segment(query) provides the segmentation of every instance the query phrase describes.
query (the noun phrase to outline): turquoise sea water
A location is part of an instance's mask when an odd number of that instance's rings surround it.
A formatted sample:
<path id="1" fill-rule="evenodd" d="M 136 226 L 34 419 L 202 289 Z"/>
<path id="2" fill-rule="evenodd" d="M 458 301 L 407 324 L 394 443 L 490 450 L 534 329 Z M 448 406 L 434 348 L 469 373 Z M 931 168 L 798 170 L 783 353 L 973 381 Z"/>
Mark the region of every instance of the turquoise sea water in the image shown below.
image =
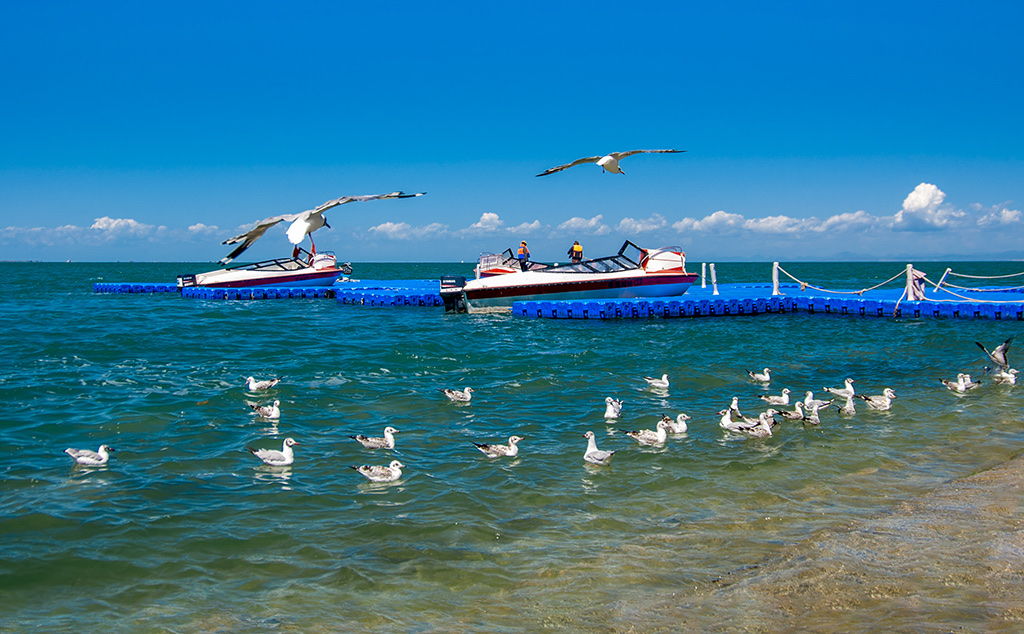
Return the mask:
<path id="1" fill-rule="evenodd" d="M 332 300 L 204 301 L 169 295 L 94 295 L 94 281 L 168 281 L 203 264 L 1 264 L 0 397 L 0 631 L 407 631 L 672 628 L 671 609 L 724 576 L 769 562 L 785 547 L 877 514 L 953 479 L 1002 463 L 1024 448 L 1024 388 L 990 384 L 960 399 L 938 384 L 964 370 L 980 377 L 985 360 L 975 341 L 992 346 L 1024 331 L 1022 322 L 786 315 L 685 319 L 563 321 L 441 314 L 441 309 L 345 307 Z M 784 422 L 767 441 L 726 435 L 716 413 L 737 396 L 745 413 L 762 411 L 759 395 L 789 387 L 795 396 L 840 384 L 849 375 L 864 394 L 892 387 L 899 396 L 890 412 L 827 413 L 818 429 Z M 898 273 L 903 264 L 786 264 L 797 277 L 830 287 L 860 288 Z M 659 448 L 641 448 L 615 429 L 653 428 L 661 414 L 691 414 L 690 430 Z M 355 277 L 421 279 L 471 271 L 471 265 L 356 264 Z M 285 436 L 298 440 L 294 467 L 264 468 L 244 447 L 279 447 Z M 65 447 L 95 448 L 103 442 L 118 450 L 105 469 L 79 469 L 62 452 Z M 407 466 L 400 482 L 369 484 L 348 465 L 387 463 L 396 458 Z M 720 264 L 719 282 L 769 281 L 770 264 Z M 513 433 L 524 437 L 517 459 L 490 460 L 470 442 L 504 442 Z M 387 424 L 400 429 L 396 451 L 365 451 L 349 434 L 379 435 Z M 583 463 L 586 430 L 595 430 L 600 448 L 620 450 L 609 467 Z M 283 403 L 277 425 L 251 417 L 247 403 L 275 399 Z M 285 377 L 272 394 L 249 395 L 242 384 L 247 375 Z M 1019 272 L 1021 263 L 977 263 L 957 266 L 957 271 L 992 274 Z M 476 390 L 471 404 L 450 404 L 438 389 L 470 386 Z M 606 395 L 626 401 L 621 419 L 610 426 L 603 417 Z M 767 390 L 746 380 L 746 370 L 770 366 L 775 374 Z M 642 376 L 666 373 L 673 383 L 665 394 L 648 390 Z M 892 615 L 894 627 L 912 628 L 919 614 Z M 934 278 L 947 265 L 917 264 Z M 725 612 L 708 616 L 707 625 L 730 621 Z"/>

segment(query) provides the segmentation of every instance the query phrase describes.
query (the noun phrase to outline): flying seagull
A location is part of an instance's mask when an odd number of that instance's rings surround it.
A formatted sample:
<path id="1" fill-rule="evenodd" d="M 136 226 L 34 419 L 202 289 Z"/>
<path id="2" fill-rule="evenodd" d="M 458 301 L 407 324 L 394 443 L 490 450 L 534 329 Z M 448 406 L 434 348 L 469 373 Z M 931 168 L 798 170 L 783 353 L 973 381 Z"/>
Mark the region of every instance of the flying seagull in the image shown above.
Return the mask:
<path id="1" fill-rule="evenodd" d="M 578 159 L 570 163 L 548 169 L 535 176 L 543 176 L 564 170 L 580 164 L 589 163 L 595 163 L 601 167 L 604 171 L 619 174 L 624 174 L 619 165 L 619 161 L 626 157 L 641 153 L 678 153 L 685 152 L 685 150 L 669 149 L 658 149 L 656 150 L 635 150 L 624 152 L 613 152 L 607 155 L 587 157 Z"/>
<path id="2" fill-rule="evenodd" d="M 287 236 L 290 242 L 295 245 L 300 244 L 305 237 L 320 228 L 325 226 L 330 227 L 323 214 L 329 209 L 346 203 L 393 198 L 405 198 L 422 196 L 426 192 L 407 194 L 399 191 L 386 194 L 357 196 L 343 196 L 326 202 L 313 209 L 294 214 L 285 214 L 266 218 L 258 223 L 255 227 L 247 232 L 226 240 L 222 244 L 227 245 L 241 242 L 240 246 L 220 260 L 221 264 L 227 264 L 237 257 L 247 249 L 269 229 L 282 221 L 288 221 L 292 223 L 287 230 Z"/>
<path id="3" fill-rule="evenodd" d="M 992 362 L 998 365 L 1004 372 L 1009 366 L 1007 358 L 1007 353 L 1014 336 L 1011 336 L 1004 342 L 991 351 L 987 350 L 985 346 L 980 342 L 976 342 L 976 345 L 983 350 Z"/>

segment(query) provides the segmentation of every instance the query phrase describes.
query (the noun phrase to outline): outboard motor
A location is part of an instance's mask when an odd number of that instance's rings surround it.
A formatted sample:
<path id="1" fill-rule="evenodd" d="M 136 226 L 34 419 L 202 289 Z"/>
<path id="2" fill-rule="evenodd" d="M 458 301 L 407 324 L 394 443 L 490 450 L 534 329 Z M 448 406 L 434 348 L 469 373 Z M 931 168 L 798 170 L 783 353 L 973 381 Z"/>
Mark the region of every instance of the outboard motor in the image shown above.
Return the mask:
<path id="1" fill-rule="evenodd" d="M 440 281 L 440 295 L 443 301 L 446 313 L 462 313 L 466 312 L 465 301 L 463 291 L 466 281 L 465 276 L 443 276 Z"/>
<path id="2" fill-rule="evenodd" d="M 186 287 L 192 287 L 196 286 L 196 275 L 192 274 L 185 274 L 177 276 L 177 288 L 180 290 Z"/>

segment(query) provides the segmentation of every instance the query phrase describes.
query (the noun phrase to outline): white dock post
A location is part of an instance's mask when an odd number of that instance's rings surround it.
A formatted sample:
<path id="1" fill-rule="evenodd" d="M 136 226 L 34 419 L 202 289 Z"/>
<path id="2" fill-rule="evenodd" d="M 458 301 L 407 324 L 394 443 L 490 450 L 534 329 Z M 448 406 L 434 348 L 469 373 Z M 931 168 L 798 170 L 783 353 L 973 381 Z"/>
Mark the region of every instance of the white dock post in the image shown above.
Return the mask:
<path id="1" fill-rule="evenodd" d="M 701 275 L 701 288 L 706 288 L 706 270 L 707 264 L 704 262 L 702 262 Z"/>
<path id="2" fill-rule="evenodd" d="M 719 295 L 719 292 L 717 288 L 717 279 L 716 275 L 715 264 L 711 262 L 710 267 L 710 272 L 712 283 L 713 291 L 713 295 Z"/>
<path id="3" fill-rule="evenodd" d="M 951 272 L 951 268 L 947 268 L 933 290 L 933 293 L 937 293 L 940 289 L 947 275 Z"/>
<path id="4" fill-rule="evenodd" d="M 772 278 L 773 290 L 772 295 L 776 296 L 780 295 L 779 284 L 779 262 L 775 261 L 773 264 Z"/>

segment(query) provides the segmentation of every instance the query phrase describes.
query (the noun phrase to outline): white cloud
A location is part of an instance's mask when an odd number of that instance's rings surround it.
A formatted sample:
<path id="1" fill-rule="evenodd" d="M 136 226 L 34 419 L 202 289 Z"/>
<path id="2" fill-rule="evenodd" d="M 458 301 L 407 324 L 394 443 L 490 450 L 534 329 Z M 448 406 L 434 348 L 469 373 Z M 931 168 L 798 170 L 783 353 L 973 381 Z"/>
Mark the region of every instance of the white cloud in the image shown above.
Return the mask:
<path id="1" fill-rule="evenodd" d="M 208 225 L 201 223 L 188 226 L 187 230 L 189 234 L 205 236 L 216 234 L 220 232 L 220 228 L 215 225 Z"/>
<path id="2" fill-rule="evenodd" d="M 922 182 L 906 197 L 901 210 L 897 212 L 893 218 L 893 229 L 904 231 L 934 231 L 954 227 L 960 225 L 967 214 L 944 203 L 945 195 L 938 187 L 932 184 Z"/>
<path id="3" fill-rule="evenodd" d="M 125 236 L 136 237 L 143 237 L 148 235 L 159 228 L 152 225 L 140 223 L 133 219 L 127 218 L 112 218 L 106 217 L 96 218 L 90 229 L 98 233 L 101 239 L 110 240 Z"/>
<path id="4" fill-rule="evenodd" d="M 653 214 L 648 219 L 638 220 L 631 218 L 623 218 L 618 225 L 618 232 L 628 235 L 659 230 L 667 226 L 667 222 L 664 217 L 658 214 Z"/>
<path id="5" fill-rule="evenodd" d="M 798 219 L 782 215 L 746 220 L 743 224 L 744 228 L 757 233 L 770 233 L 789 234 L 802 232 L 817 222 L 815 218 L 805 219 Z"/>
<path id="6" fill-rule="evenodd" d="M 519 225 L 507 229 L 508 232 L 514 234 L 525 234 L 530 235 L 540 231 L 543 226 L 539 220 L 536 220 L 531 223 L 522 223 Z"/>
<path id="7" fill-rule="evenodd" d="M 721 232 L 743 228 L 742 227 L 745 220 L 743 215 L 725 212 L 720 210 L 713 213 L 700 220 L 692 218 L 686 218 L 673 224 L 672 227 L 681 233 L 690 232 L 710 231 Z"/>
<path id="8" fill-rule="evenodd" d="M 447 231 L 447 226 L 440 223 L 432 223 L 424 226 L 414 227 L 404 222 L 397 223 L 391 222 L 386 222 L 370 228 L 369 227 L 368 231 L 377 233 L 391 239 L 404 240 L 421 239 L 427 237 L 431 237 L 445 234 Z"/>
<path id="9" fill-rule="evenodd" d="M 834 215 L 810 229 L 817 232 L 834 231 L 839 232 L 851 230 L 861 230 L 869 228 L 881 222 L 881 219 L 862 210 L 855 212 L 848 212 Z"/>
<path id="10" fill-rule="evenodd" d="M 972 206 L 977 212 L 985 212 L 978 218 L 977 223 L 979 227 L 988 227 L 1021 223 L 1024 216 L 1020 210 L 1012 210 L 1003 205 L 993 206 L 986 211 L 979 205 Z"/>
<path id="11" fill-rule="evenodd" d="M 504 225 L 498 214 L 491 212 L 484 212 L 481 216 L 479 221 L 464 229 L 460 232 L 467 234 L 481 235 L 497 233 Z"/>
<path id="12" fill-rule="evenodd" d="M 62 246 L 71 244 L 96 246 L 120 240 L 132 241 L 142 238 L 153 240 L 157 234 L 169 231 L 166 226 L 148 225 L 129 218 L 118 218 L 102 217 L 94 219 L 92 226 L 63 225 L 54 228 L 44 227 L 22 227 L 8 226 L 0 232 L 0 237 L 6 242 L 20 242 L 33 246 Z"/>
<path id="13" fill-rule="evenodd" d="M 611 230 L 608 225 L 603 224 L 603 215 L 599 214 L 589 219 L 578 217 L 574 217 L 558 225 L 557 230 L 590 235 L 607 235 Z"/>

